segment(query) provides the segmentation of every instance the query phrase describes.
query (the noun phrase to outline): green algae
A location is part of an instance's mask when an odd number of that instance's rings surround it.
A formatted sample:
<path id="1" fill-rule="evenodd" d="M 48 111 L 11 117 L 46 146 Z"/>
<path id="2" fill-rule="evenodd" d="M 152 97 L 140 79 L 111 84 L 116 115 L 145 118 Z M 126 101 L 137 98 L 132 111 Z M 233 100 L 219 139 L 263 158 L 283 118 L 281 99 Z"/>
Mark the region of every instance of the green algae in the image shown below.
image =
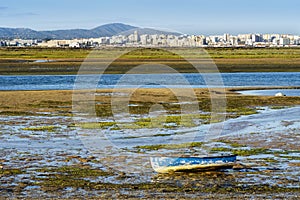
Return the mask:
<path id="1" fill-rule="evenodd" d="M 283 156 L 282 155 L 279 157 L 284 158 L 290 160 L 300 160 L 300 157 L 298 156 L 291 156 L 287 155 Z"/>
<path id="2" fill-rule="evenodd" d="M 27 127 L 22 129 L 22 130 L 29 131 L 44 131 L 53 132 L 60 127 L 54 126 L 36 126 L 34 127 Z"/>
<path id="3" fill-rule="evenodd" d="M 216 142 L 224 143 L 231 146 L 231 147 L 236 148 L 246 147 L 247 146 L 236 142 L 235 142 L 227 140 L 217 140 Z"/>
<path id="4" fill-rule="evenodd" d="M 15 169 L 11 168 L 13 169 L 0 169 L 0 178 L 1 176 L 5 176 L 16 175 L 21 174 L 24 172 L 20 169 Z"/>
<path id="5" fill-rule="evenodd" d="M 233 154 L 240 156 L 247 156 L 263 154 L 269 154 L 284 153 L 288 153 L 284 151 L 273 151 L 269 149 L 264 148 L 260 148 L 242 149 L 231 148 L 223 147 L 215 147 L 210 150 L 213 152 L 231 152 Z"/>
<path id="6" fill-rule="evenodd" d="M 84 129 L 108 129 L 112 130 L 131 129 L 141 129 L 146 128 L 150 129 L 155 128 L 163 128 L 170 129 L 178 127 L 194 127 L 200 124 L 215 123 L 220 122 L 219 118 L 215 120 L 210 120 L 212 115 L 208 114 L 186 114 L 184 115 L 173 115 L 161 116 L 149 118 L 150 117 L 144 118 L 139 118 L 135 120 L 137 121 L 125 123 L 124 122 L 120 123 L 114 122 L 89 122 L 79 123 L 75 125 L 77 126 Z"/>
<path id="7" fill-rule="evenodd" d="M 80 128 L 87 129 L 104 129 L 115 126 L 116 124 L 116 122 L 89 122 L 85 123 L 80 123 L 76 125 L 80 127 Z"/>
<path id="8" fill-rule="evenodd" d="M 238 117 L 244 115 L 251 115 L 256 114 L 258 113 L 256 109 L 254 108 L 245 107 L 242 107 L 238 108 L 227 108 L 227 113 L 231 114 L 235 114 L 237 118 Z"/>
<path id="9" fill-rule="evenodd" d="M 60 177 L 69 176 L 74 179 L 79 178 L 94 177 L 101 176 L 105 176 L 112 175 L 112 173 L 106 172 L 102 170 L 98 169 L 94 169 L 88 166 L 61 166 L 63 167 L 53 168 L 43 168 L 36 170 L 39 172 L 44 173 L 50 176 Z"/>
<path id="10" fill-rule="evenodd" d="M 270 108 L 275 110 L 279 110 L 287 108 L 286 106 L 271 106 Z"/>
<path id="11" fill-rule="evenodd" d="M 141 146 L 137 146 L 134 148 L 138 149 L 151 150 L 168 149 L 176 149 L 192 147 L 202 147 L 204 143 L 200 142 L 193 142 L 191 143 L 174 144 L 163 144 L 153 145 Z"/>

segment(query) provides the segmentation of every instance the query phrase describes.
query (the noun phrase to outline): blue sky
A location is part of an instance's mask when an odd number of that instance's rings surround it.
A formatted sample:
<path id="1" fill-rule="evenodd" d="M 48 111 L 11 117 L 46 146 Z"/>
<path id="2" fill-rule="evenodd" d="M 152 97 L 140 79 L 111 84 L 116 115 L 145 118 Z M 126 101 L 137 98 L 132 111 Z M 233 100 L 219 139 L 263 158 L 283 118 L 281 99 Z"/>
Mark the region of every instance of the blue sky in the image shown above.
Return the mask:
<path id="1" fill-rule="evenodd" d="M 299 12 L 300 4 L 300 0 L 287 0 L 283 1 L 275 0 L 205 0 L 124 0 L 23 0 L 0 0 L 0 27 L 26 27 L 38 30 L 48 30 L 78 28 L 85 28 L 89 29 L 106 23 L 119 22 L 144 27 L 161 28 L 173 30 L 189 34 L 219 34 L 227 32 L 232 34 L 239 33 L 274 33 L 274 32 L 300 34 L 300 16 Z"/>

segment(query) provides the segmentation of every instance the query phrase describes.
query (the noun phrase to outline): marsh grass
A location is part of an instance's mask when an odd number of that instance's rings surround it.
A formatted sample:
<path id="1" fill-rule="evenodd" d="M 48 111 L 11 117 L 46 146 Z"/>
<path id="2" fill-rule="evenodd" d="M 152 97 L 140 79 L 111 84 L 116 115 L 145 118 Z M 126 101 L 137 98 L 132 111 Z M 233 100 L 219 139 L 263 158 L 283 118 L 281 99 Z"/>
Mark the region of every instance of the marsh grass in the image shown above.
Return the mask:
<path id="1" fill-rule="evenodd" d="M 90 67 L 85 73 L 91 74 L 98 70 L 97 69 L 106 66 L 105 59 L 115 58 L 116 55 L 125 54 L 106 70 L 106 73 L 117 74 L 124 73 L 136 65 L 147 63 L 159 63 L 171 66 L 179 72 L 184 73 L 195 73 L 196 71 L 184 60 L 179 55 L 183 55 L 185 58 L 192 59 L 205 67 L 203 60 L 212 58 L 217 65 L 220 72 L 267 72 L 284 71 L 291 72 L 300 71 L 300 48 L 237 48 L 208 48 L 206 50 L 210 57 L 202 53 L 202 48 L 179 48 L 160 50 L 154 49 L 116 48 L 108 49 L 103 49 L 93 50 L 91 61 L 87 61 Z M 50 48 L 0 48 L 0 73 L 3 74 L 68 74 L 77 74 L 82 63 L 93 49 L 72 49 Z M 52 62 L 36 63 L 32 61 L 41 59 L 50 60 Z M 178 55 L 171 53 L 172 51 L 176 52 Z M 96 59 L 94 62 L 92 59 Z M 132 51 L 129 53 L 125 52 Z"/>
<path id="2" fill-rule="evenodd" d="M 28 60 L 37 59 L 67 59 L 71 58 L 76 59 L 83 59 L 92 51 L 97 52 L 92 56 L 95 58 L 106 58 L 112 56 L 116 54 L 121 54 L 130 51 L 135 53 L 128 53 L 122 56 L 122 58 L 127 59 L 150 59 L 148 58 L 157 59 L 177 59 L 179 58 L 177 54 L 184 55 L 189 58 L 196 58 L 200 56 L 199 50 L 204 48 L 169 48 L 165 50 L 172 52 L 176 52 L 176 54 L 172 53 L 166 53 L 158 49 L 152 48 L 137 49 L 135 48 L 119 48 L 93 49 L 76 49 L 48 48 L 0 48 L 0 59 L 10 58 L 13 59 L 30 59 Z M 300 48 L 206 48 L 207 53 L 213 58 L 286 58 L 284 59 L 293 58 L 299 58 L 300 52 Z"/>

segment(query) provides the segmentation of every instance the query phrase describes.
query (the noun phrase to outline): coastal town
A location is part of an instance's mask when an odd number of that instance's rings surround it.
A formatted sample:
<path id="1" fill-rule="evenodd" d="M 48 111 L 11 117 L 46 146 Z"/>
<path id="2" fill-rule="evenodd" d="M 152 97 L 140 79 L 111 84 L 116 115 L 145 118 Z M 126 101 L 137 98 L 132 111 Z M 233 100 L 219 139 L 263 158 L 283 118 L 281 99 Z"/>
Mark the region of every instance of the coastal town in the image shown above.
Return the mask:
<path id="1" fill-rule="evenodd" d="M 190 35 L 168 34 L 139 34 L 139 31 L 135 31 L 131 34 L 123 35 L 118 35 L 110 37 L 105 37 L 82 39 L 78 38 L 69 40 L 43 39 L 45 40 L 38 39 L 24 40 L 25 39 L 0 40 L 0 47 L 42 47 L 65 48 L 84 48 L 107 47 L 300 47 L 300 35 L 284 34 L 243 34 L 233 35 L 229 34 L 205 36 L 206 35 Z"/>

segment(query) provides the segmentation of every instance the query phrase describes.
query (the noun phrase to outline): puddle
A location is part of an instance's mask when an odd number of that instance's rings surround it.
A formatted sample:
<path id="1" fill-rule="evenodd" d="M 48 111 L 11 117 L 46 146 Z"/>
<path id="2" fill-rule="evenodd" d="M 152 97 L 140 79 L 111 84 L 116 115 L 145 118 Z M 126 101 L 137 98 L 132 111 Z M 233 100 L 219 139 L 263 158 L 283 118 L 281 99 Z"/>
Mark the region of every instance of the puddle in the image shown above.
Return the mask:
<path id="1" fill-rule="evenodd" d="M 50 60 L 46 59 L 48 60 L 35 60 L 34 63 L 43 63 L 52 62 L 56 62 L 54 60 Z"/>

